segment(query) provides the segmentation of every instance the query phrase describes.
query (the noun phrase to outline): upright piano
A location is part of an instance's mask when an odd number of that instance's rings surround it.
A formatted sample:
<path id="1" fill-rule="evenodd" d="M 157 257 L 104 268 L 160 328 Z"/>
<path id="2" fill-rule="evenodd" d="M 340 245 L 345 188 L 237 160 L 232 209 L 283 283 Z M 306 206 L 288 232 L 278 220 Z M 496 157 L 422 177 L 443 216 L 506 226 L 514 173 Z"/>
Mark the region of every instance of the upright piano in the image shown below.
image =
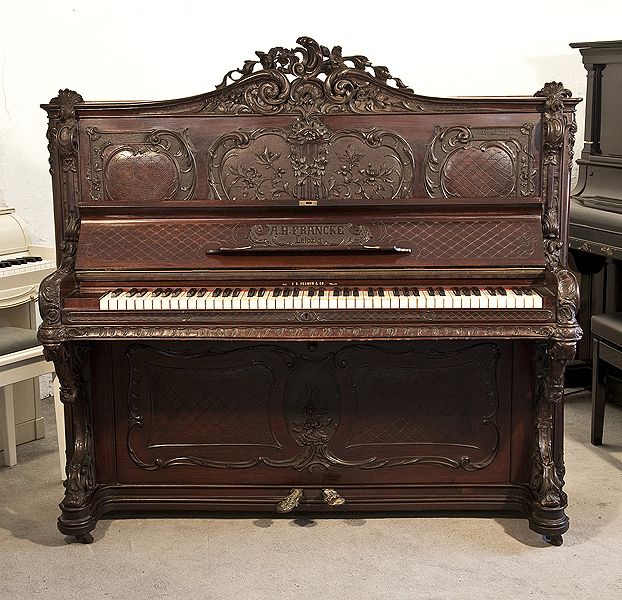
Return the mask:
<path id="1" fill-rule="evenodd" d="M 60 268 L 42 283 L 40 338 L 57 371 L 67 418 L 67 477 L 59 530 L 86 543 L 100 516 L 109 510 L 314 511 L 518 510 L 527 515 L 530 527 L 557 545 L 568 527 L 564 481 L 562 402 L 565 364 L 572 359 L 581 332 L 575 317 L 579 289 L 567 266 L 568 198 L 577 101 L 561 83 L 548 83 L 532 97 L 443 99 L 420 96 L 362 55 L 343 56 L 340 46 L 330 49 L 302 37 L 294 50 L 276 47 L 228 73 L 214 91 L 190 98 L 158 102 L 84 102 L 79 94 L 65 89 L 46 106 Z"/>
<path id="2" fill-rule="evenodd" d="M 582 294 L 578 320 L 585 334 L 577 349 L 577 358 L 587 361 L 591 360 L 590 339 L 590 317 L 595 314 L 622 311 L 622 100 L 622 41 L 574 43 L 570 46 L 579 50 L 587 73 L 585 144 L 578 161 L 579 169 L 578 185 L 572 192 L 570 203 L 569 243 L 572 259 L 571 263 L 580 277 Z"/>

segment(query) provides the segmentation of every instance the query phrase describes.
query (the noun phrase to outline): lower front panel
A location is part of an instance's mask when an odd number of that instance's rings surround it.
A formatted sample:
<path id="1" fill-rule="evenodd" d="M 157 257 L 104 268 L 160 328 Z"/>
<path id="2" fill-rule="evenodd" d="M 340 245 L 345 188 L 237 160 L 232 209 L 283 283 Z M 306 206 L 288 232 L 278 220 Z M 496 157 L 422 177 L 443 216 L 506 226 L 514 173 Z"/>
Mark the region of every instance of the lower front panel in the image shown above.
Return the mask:
<path id="1" fill-rule="evenodd" d="M 91 406 L 94 462 L 93 516 L 110 508 L 160 508 L 273 510 L 293 487 L 305 490 L 296 509 L 375 510 L 523 508 L 527 505 L 534 423 L 534 344 L 527 341 L 436 341 L 359 343 L 341 342 L 244 343 L 102 341 L 90 342 L 88 385 Z M 334 489 L 346 502 L 335 506 L 325 501 L 323 489 Z"/>

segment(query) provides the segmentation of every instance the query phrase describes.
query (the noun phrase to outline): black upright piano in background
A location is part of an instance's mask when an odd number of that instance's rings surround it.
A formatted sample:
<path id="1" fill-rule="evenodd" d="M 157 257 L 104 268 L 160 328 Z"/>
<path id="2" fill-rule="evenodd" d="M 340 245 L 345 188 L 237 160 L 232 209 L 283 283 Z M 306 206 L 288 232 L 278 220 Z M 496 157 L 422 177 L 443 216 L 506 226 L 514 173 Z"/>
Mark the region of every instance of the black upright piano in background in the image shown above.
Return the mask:
<path id="1" fill-rule="evenodd" d="M 586 103 L 585 144 L 579 160 L 579 180 L 570 201 L 569 239 L 571 264 L 580 275 L 581 301 L 579 315 L 579 322 L 585 334 L 577 349 L 577 358 L 588 363 L 591 356 L 590 345 L 590 319 L 593 314 L 622 311 L 622 54 L 622 41 L 574 43 L 570 46 L 580 50 L 588 76 Z"/>

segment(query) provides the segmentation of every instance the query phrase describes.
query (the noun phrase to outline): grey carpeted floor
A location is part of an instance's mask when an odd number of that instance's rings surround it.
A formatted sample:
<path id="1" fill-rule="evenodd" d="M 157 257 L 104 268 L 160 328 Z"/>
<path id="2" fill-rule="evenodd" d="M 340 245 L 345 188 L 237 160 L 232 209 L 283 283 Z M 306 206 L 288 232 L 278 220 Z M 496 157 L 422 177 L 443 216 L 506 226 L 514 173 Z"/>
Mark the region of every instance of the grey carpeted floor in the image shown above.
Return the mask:
<path id="1" fill-rule="evenodd" d="M 0 468 L 0 599 L 142 599 L 178 598 L 218 600 L 275 600 L 284 598 L 333 600 L 470 599 L 622 599 L 622 408 L 607 406 L 603 446 L 596 448 L 589 444 L 590 398 L 586 391 L 567 395 L 566 430 L 566 479 L 571 525 L 562 547 L 553 547 L 529 530 L 526 519 L 506 515 L 447 517 L 398 516 L 391 518 L 360 514 L 351 518 L 313 519 L 297 516 L 288 518 L 177 516 L 110 518 L 101 520 L 94 531 L 95 543 L 88 545 L 70 543 L 56 530 L 57 506 L 62 497 L 51 400 L 44 401 L 47 438 L 18 447 L 18 465 Z"/>

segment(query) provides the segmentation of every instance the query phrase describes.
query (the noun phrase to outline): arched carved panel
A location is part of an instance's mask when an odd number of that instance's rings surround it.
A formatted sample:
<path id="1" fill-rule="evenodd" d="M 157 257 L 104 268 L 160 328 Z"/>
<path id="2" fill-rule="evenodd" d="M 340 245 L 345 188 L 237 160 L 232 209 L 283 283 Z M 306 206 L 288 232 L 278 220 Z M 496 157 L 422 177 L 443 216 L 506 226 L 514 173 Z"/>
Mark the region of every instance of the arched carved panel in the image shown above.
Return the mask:
<path id="1" fill-rule="evenodd" d="M 90 194 L 91 200 L 99 202 L 152 203 L 175 200 L 188 200 L 192 198 L 197 184 L 197 177 L 193 146 L 186 130 L 176 132 L 164 130 L 141 132 L 103 132 L 94 127 L 86 129 L 90 140 L 90 168 L 86 174 L 91 187 Z"/>
<path id="2" fill-rule="evenodd" d="M 428 195 L 433 198 L 450 197 L 480 198 L 489 197 L 534 196 L 536 171 L 533 156 L 531 152 L 531 139 L 533 124 L 526 124 L 519 128 L 479 128 L 460 126 L 446 128 L 436 127 L 434 137 L 428 147 L 425 165 L 425 188 Z"/>
<path id="3" fill-rule="evenodd" d="M 297 118 L 288 131 L 277 128 L 261 128 L 250 131 L 238 130 L 222 135 L 210 148 L 208 158 L 208 178 L 214 197 L 225 200 L 251 200 L 275 198 L 325 200 L 346 198 L 368 200 L 410 197 L 414 163 L 413 154 L 407 142 L 396 133 L 377 129 L 347 129 L 331 132 L 317 116 L 307 119 Z"/>

